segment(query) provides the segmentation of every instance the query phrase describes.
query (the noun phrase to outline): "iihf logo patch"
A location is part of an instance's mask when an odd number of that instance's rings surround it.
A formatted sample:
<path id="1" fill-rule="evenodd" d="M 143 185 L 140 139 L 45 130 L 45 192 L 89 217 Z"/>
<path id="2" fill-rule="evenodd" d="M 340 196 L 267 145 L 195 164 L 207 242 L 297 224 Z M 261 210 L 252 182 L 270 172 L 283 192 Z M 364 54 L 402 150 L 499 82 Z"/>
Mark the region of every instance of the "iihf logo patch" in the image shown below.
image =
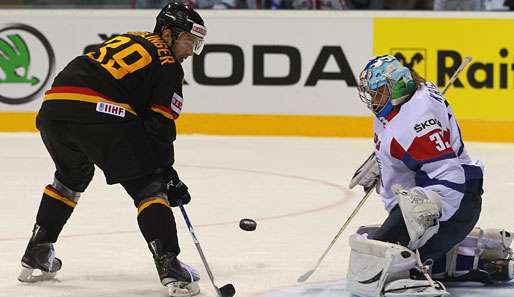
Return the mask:
<path id="1" fill-rule="evenodd" d="M 96 106 L 96 111 L 99 112 L 108 114 L 120 117 L 125 117 L 125 112 L 126 112 L 125 108 L 113 104 L 101 102 L 98 102 Z"/>

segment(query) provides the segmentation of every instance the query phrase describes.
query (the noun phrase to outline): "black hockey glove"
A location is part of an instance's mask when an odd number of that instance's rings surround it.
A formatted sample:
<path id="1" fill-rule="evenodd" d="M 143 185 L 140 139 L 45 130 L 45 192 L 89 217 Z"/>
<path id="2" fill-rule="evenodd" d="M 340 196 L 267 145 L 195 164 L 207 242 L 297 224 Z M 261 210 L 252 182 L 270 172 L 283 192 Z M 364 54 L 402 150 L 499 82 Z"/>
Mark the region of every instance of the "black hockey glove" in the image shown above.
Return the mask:
<path id="1" fill-rule="evenodd" d="M 191 196 L 188 191 L 188 187 L 181 181 L 179 180 L 175 185 L 171 180 L 168 184 L 167 192 L 168 198 L 169 201 L 171 206 L 174 207 L 178 206 L 178 200 L 180 200 L 183 205 L 187 204 L 191 201 Z"/>
<path id="2" fill-rule="evenodd" d="M 168 200 L 171 206 L 174 207 L 178 206 L 178 200 L 180 200 L 183 205 L 190 203 L 191 197 L 188 191 L 188 187 L 180 180 L 176 171 L 172 167 L 169 173 L 169 181 L 167 185 L 166 193 L 167 191 Z"/>

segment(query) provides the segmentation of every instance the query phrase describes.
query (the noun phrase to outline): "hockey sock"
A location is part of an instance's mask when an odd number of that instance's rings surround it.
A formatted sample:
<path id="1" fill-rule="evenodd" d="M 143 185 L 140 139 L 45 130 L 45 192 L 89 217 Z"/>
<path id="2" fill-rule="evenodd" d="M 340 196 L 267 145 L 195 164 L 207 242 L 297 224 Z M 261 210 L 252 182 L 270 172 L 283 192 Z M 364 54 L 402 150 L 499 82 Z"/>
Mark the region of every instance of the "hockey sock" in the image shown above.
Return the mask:
<path id="1" fill-rule="evenodd" d="M 181 252 L 178 243 L 177 230 L 175 220 L 168 201 L 166 199 L 159 197 L 153 197 L 141 201 L 138 206 L 138 225 L 145 239 L 148 243 L 158 238 L 163 244 L 164 250 L 169 251 L 177 255 Z"/>
<path id="2" fill-rule="evenodd" d="M 56 242 L 56 241 L 63 227 L 72 213 L 75 206 L 76 206 L 77 202 L 65 196 L 51 185 L 45 187 L 36 218 L 36 224 L 45 228 L 48 232 L 45 241 Z"/>

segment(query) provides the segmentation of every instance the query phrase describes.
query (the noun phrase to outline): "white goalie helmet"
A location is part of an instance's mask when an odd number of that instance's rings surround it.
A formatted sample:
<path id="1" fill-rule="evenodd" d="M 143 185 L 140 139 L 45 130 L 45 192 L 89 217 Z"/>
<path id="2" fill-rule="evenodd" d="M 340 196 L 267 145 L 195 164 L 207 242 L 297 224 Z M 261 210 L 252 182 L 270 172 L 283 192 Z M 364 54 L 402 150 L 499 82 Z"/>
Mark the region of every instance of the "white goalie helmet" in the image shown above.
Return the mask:
<path id="1" fill-rule="evenodd" d="M 366 65 L 359 76 L 359 83 L 358 87 L 360 99 L 366 104 L 368 108 L 374 112 L 378 118 L 384 117 L 392 111 L 394 105 L 401 104 L 406 98 L 400 98 L 400 100 L 391 100 L 392 91 L 397 82 L 402 80 L 408 82 L 413 80 L 410 70 L 399 62 L 394 56 L 388 55 L 373 57 Z"/>

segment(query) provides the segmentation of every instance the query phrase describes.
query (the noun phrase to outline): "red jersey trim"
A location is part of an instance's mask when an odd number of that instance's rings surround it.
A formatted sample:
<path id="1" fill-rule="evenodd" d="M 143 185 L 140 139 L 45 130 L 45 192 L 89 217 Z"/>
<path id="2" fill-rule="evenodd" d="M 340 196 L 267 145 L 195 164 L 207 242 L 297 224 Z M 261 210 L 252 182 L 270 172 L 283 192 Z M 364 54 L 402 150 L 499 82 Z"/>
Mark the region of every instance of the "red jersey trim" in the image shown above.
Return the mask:
<path id="1" fill-rule="evenodd" d="M 126 111 L 131 113 L 137 116 L 137 114 L 133 108 L 129 104 L 117 102 L 98 92 L 94 90 L 88 88 L 72 87 L 54 87 L 49 90 L 45 92 L 44 101 L 55 100 L 61 100 L 78 101 L 92 103 L 97 103 L 102 102 L 111 104 L 123 107 Z"/>
<path id="2" fill-rule="evenodd" d="M 169 119 L 174 120 L 179 117 L 171 110 L 171 109 L 164 106 L 160 105 L 153 104 L 151 107 L 151 110 L 162 115 L 163 116 Z"/>

